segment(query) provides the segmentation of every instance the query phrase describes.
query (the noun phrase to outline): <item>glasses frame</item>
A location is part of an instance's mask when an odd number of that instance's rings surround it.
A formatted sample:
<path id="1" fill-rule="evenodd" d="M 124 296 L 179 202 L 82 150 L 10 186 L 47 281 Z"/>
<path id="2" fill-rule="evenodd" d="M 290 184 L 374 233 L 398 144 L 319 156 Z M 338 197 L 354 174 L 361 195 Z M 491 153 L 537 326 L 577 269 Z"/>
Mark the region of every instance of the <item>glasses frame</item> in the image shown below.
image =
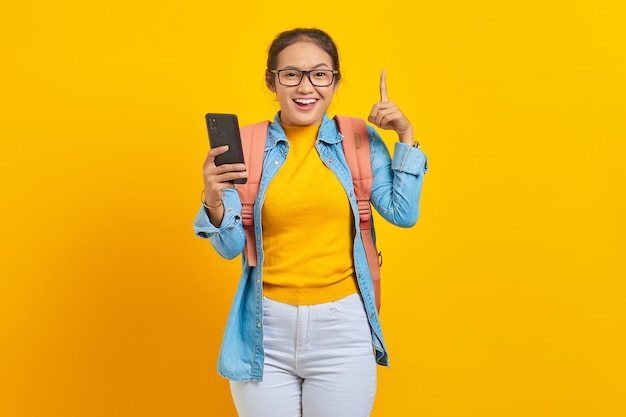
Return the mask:
<path id="1" fill-rule="evenodd" d="M 340 72 L 336 70 L 322 69 L 307 70 L 291 69 L 274 69 L 269 71 L 277 75 L 278 81 L 280 85 L 287 87 L 295 87 L 299 86 L 306 75 L 310 83 L 315 87 L 326 87 L 330 86 L 334 83 L 336 75 Z M 323 85 L 315 84 L 311 78 L 310 75 L 311 72 L 315 72 L 318 71 L 329 71 L 333 74 L 330 82 L 331 83 Z M 287 71 L 296 71 L 301 73 L 300 81 L 294 85 L 287 85 L 282 83 L 280 79 L 280 73 Z"/>

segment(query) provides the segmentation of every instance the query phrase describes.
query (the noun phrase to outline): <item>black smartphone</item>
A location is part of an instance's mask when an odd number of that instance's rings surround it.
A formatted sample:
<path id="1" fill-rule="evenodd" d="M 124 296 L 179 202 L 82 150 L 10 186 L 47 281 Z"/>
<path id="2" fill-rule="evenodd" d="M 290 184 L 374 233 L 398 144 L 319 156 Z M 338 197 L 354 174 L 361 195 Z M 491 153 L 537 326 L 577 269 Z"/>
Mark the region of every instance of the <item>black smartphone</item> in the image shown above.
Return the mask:
<path id="1" fill-rule="evenodd" d="M 210 145 L 213 148 L 225 145 L 229 145 L 229 150 L 225 153 L 217 156 L 215 159 L 215 165 L 238 163 L 245 163 L 237 116 L 234 114 L 209 113 L 205 115 L 208 132 Z M 246 182 L 246 178 L 239 178 L 232 182 L 241 184 Z"/>

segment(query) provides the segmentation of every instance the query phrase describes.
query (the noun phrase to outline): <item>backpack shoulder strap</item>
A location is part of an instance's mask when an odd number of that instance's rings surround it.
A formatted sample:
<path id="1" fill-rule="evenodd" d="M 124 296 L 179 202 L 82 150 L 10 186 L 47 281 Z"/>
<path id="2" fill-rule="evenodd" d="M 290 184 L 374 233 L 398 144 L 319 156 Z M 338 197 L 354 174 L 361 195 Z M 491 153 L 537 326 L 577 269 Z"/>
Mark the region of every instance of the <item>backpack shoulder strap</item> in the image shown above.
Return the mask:
<path id="1" fill-rule="evenodd" d="M 369 145 L 369 136 L 364 119 L 337 115 L 335 119 L 344 138 L 342 144 L 347 163 L 352 174 L 357 199 L 359 203 L 363 202 L 367 202 L 367 210 L 364 206 L 362 215 L 368 216 L 369 209 L 369 200 L 371 193 L 373 178 L 371 167 L 371 163 Z M 360 212 L 362 207 L 359 207 Z"/>
<path id="2" fill-rule="evenodd" d="M 250 266 L 257 266 L 257 260 L 256 241 L 254 229 L 254 205 L 260 184 L 263 166 L 264 153 L 269 122 L 269 120 L 245 126 L 240 129 L 242 144 L 244 152 L 244 159 L 248 173 L 247 181 L 243 184 L 237 184 L 237 188 L 242 204 L 242 221 L 246 237 L 246 246 L 244 252 Z"/>
<path id="3" fill-rule="evenodd" d="M 380 273 L 379 254 L 375 246 L 372 231 L 370 199 L 373 181 L 373 175 L 371 165 L 369 138 L 366 124 L 364 119 L 337 115 L 335 119 L 343 136 L 343 148 L 346 160 L 352 175 L 354 188 L 359 210 L 361 236 L 363 241 L 374 288 L 376 307 L 380 310 L 381 299 L 380 286 Z"/>

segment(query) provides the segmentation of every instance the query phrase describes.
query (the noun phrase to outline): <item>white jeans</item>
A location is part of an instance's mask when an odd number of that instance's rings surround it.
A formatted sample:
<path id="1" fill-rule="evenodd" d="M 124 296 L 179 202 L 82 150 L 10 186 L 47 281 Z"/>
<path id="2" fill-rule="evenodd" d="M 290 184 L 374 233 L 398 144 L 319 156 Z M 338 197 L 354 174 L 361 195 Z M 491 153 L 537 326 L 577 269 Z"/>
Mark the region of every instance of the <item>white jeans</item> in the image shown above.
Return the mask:
<path id="1" fill-rule="evenodd" d="M 355 294 L 334 302 L 307 306 L 289 305 L 264 298 L 264 346 L 265 356 L 263 382 L 231 382 L 231 391 L 239 417 L 366 417 L 370 415 L 376 390 L 376 366 L 372 346 L 371 335 L 365 311 L 359 295 Z"/>

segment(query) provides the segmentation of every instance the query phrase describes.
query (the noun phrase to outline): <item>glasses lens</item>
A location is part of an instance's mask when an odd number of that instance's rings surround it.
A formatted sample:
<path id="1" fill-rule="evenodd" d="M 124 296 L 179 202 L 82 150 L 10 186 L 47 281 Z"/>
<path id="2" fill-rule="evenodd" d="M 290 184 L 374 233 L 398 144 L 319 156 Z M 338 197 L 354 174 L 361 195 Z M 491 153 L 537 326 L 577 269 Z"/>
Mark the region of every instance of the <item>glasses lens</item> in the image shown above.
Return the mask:
<path id="1" fill-rule="evenodd" d="M 280 85 L 289 86 L 295 86 L 299 84 L 302 78 L 303 74 L 301 71 L 293 70 L 282 70 L 278 72 Z"/>
<path id="2" fill-rule="evenodd" d="M 333 81 L 334 76 L 333 71 L 329 70 L 315 70 L 310 72 L 310 79 L 313 85 L 321 87 L 330 85 Z"/>

